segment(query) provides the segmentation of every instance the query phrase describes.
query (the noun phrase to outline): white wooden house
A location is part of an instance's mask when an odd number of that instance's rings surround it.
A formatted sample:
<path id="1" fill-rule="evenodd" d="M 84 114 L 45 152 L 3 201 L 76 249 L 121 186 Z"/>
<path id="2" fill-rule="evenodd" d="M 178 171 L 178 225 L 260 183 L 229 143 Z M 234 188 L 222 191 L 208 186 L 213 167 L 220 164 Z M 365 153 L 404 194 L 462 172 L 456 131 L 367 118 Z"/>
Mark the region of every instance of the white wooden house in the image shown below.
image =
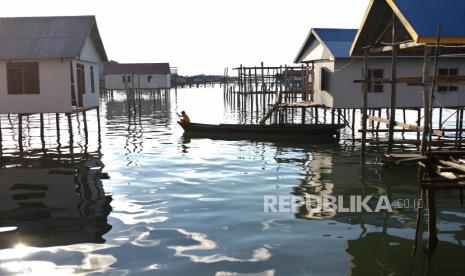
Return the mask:
<path id="1" fill-rule="evenodd" d="M 363 58 L 359 56 L 350 56 L 350 49 L 357 33 L 357 29 L 332 29 L 316 28 L 311 30 L 294 61 L 296 63 L 305 63 L 314 65 L 312 83 L 313 103 L 335 108 L 362 108 L 362 92 L 360 83 L 354 83 L 354 80 L 361 79 Z M 397 85 L 397 107 L 402 108 L 418 108 L 423 106 L 421 87 L 404 84 Z M 447 86 L 443 87 L 439 86 L 436 96 L 435 106 L 454 107 L 465 104 L 465 87 Z M 369 85 L 368 102 L 368 108 L 386 108 L 390 106 L 390 84 L 372 83 Z M 423 56 L 403 56 L 398 58 L 398 76 L 422 76 Z M 439 63 L 439 74 L 460 74 L 465 71 L 465 57 L 442 57 Z M 389 78 L 391 73 L 391 57 L 375 57 L 370 59 L 369 66 L 371 75 L 376 78 Z"/>
<path id="2" fill-rule="evenodd" d="M 162 89 L 167 89 L 171 87 L 171 73 L 169 63 L 107 63 L 104 68 L 105 82 L 105 88 L 109 90 L 123 90 L 129 88 L 134 88 L 147 90 Z"/>
<path id="3" fill-rule="evenodd" d="M 99 106 L 99 77 L 102 70 L 101 64 L 107 61 L 107 57 L 94 16 L 61 16 L 59 17 L 28 17 L 0 18 L 0 114 L 13 113 L 66 113 L 74 111 L 95 108 Z"/>

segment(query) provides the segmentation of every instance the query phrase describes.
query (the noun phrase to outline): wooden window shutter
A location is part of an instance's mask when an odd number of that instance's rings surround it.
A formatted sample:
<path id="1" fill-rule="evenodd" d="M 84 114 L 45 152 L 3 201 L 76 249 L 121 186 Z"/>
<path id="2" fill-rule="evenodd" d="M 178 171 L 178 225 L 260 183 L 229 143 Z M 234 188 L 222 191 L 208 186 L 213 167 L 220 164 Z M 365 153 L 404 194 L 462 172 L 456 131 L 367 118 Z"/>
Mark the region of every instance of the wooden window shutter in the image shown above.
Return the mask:
<path id="1" fill-rule="evenodd" d="M 7 80 L 8 94 L 40 94 L 39 70 L 39 66 L 37 62 L 26 62 L 22 63 L 7 63 Z"/>

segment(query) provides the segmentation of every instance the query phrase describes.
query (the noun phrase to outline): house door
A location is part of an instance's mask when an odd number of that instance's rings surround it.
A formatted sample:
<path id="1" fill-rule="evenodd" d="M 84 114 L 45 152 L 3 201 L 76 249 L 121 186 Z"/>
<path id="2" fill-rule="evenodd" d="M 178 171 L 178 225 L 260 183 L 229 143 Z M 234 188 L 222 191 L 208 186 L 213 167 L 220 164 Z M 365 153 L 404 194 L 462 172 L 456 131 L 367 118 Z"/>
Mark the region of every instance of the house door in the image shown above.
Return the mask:
<path id="1" fill-rule="evenodd" d="M 82 64 L 76 64 L 77 74 L 77 87 L 78 105 L 79 107 L 83 107 L 83 94 L 85 94 L 85 82 L 84 65 Z"/>

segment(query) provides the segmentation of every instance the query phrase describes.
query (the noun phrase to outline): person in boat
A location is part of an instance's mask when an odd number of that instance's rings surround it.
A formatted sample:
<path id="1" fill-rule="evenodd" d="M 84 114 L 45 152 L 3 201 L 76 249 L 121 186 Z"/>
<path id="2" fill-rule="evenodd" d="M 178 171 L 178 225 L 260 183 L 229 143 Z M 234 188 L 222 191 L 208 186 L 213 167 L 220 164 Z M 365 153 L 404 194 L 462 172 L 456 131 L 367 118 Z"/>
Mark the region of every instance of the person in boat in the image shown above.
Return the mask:
<path id="1" fill-rule="evenodd" d="M 187 115 L 185 111 L 182 111 L 181 114 L 177 114 L 179 117 L 182 124 L 188 124 L 190 123 L 190 119 L 188 115 Z"/>

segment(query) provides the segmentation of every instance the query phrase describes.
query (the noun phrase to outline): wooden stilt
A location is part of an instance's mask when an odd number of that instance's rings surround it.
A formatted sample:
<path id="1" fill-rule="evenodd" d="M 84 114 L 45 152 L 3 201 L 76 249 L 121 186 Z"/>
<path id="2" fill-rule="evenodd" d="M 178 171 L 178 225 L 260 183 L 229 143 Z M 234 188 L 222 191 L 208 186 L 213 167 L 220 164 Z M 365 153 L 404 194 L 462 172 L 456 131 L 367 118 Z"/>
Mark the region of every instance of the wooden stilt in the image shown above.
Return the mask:
<path id="1" fill-rule="evenodd" d="M 363 164 L 365 162 L 366 150 L 366 140 L 367 122 L 367 118 L 368 84 L 368 69 L 369 71 L 368 64 L 368 49 L 365 49 L 364 54 L 363 70 L 363 74 L 362 78 L 364 79 L 364 82 L 362 86 L 362 91 L 363 95 L 362 100 L 361 127 L 362 134 L 361 145 L 361 159 Z"/>
<path id="2" fill-rule="evenodd" d="M 74 140 L 73 131 L 72 120 L 70 112 L 65 115 L 67 116 L 68 124 L 69 140 L 70 154 L 72 154 L 74 145 L 73 145 Z"/>
<path id="3" fill-rule="evenodd" d="M 436 213 L 435 194 L 435 190 L 433 189 L 429 189 L 427 190 L 428 204 L 428 248 L 427 246 L 428 251 L 432 251 L 436 249 L 438 239 L 437 236 L 437 227 L 436 222 L 437 224 Z"/>
<path id="4" fill-rule="evenodd" d="M 355 137 L 355 119 L 356 109 L 352 109 L 352 125 L 351 123 L 352 136 Z"/>
<path id="5" fill-rule="evenodd" d="M 60 127 L 60 114 L 58 113 L 55 114 L 56 124 L 56 132 L 57 138 L 56 140 L 58 145 L 58 149 L 59 153 L 61 153 L 60 151 L 61 145 L 60 138 L 61 140 Z"/>
<path id="6" fill-rule="evenodd" d="M 421 219 L 423 215 L 423 210 L 424 206 L 423 199 L 424 198 L 423 193 L 422 183 L 423 175 L 423 168 L 422 166 L 418 166 L 418 170 L 417 183 L 419 190 L 419 199 L 417 208 L 417 213 L 416 226 L 414 243 L 413 250 L 413 254 L 416 254 L 418 246 L 418 239 L 420 235 L 421 221 Z"/>
<path id="7" fill-rule="evenodd" d="M 301 122 L 302 120 L 302 124 L 305 124 L 306 116 L 306 108 L 304 107 L 302 107 L 302 118 Z"/>
<path id="8" fill-rule="evenodd" d="M 101 137 L 101 129 L 100 114 L 100 109 L 98 106 L 96 110 L 97 112 L 97 118 L 98 134 L 100 140 Z"/>
<path id="9" fill-rule="evenodd" d="M 44 128 L 44 120 L 43 113 L 40 113 L 40 136 L 42 148 L 43 152 L 45 152 L 45 145 Z"/>
<path id="10" fill-rule="evenodd" d="M 2 140 L 3 142 L 2 133 L 2 129 L 1 118 L 1 114 L 0 117 L 0 151 L 2 147 Z M 1 155 L 1 151 L 0 153 Z"/>
<path id="11" fill-rule="evenodd" d="M 88 132 L 87 123 L 86 112 L 85 110 L 83 111 L 82 112 L 84 127 L 85 143 L 87 146 L 88 142 Z"/>
<path id="12" fill-rule="evenodd" d="M 462 107 L 460 107 L 460 113 L 459 130 L 459 138 L 458 136 L 459 144 L 459 149 L 461 149 L 461 141 L 460 141 L 462 137 L 463 124 L 464 108 Z"/>
<path id="13" fill-rule="evenodd" d="M 431 84 L 429 83 L 430 69 L 430 65 L 429 48 L 425 46 L 424 54 L 423 77 L 423 91 L 424 113 L 424 130 L 422 135 L 421 152 L 425 153 L 427 149 L 428 140 L 429 136 L 430 125 L 431 117 L 430 119 L 431 112 L 430 114 L 431 102 Z"/>
<path id="14" fill-rule="evenodd" d="M 442 128 L 442 123 L 443 113 L 443 109 L 441 106 L 439 109 L 439 116 L 438 127 L 439 129 Z"/>
<path id="15" fill-rule="evenodd" d="M 391 84 L 391 88 L 390 117 L 389 116 L 390 121 L 389 125 L 388 142 L 388 150 L 387 148 L 388 153 L 391 153 L 393 148 L 393 139 L 394 133 L 393 131 L 395 126 L 396 102 L 396 95 L 397 85 L 396 81 L 397 75 L 397 57 L 398 45 L 393 46 L 392 55 L 391 76 L 392 80 Z M 393 43 L 395 43 L 395 31 L 394 16 L 393 19 L 393 28 L 392 35 Z"/>
<path id="16" fill-rule="evenodd" d="M 420 127 L 421 121 L 421 110 L 419 107 L 417 110 L 417 120 L 416 122 L 418 127 Z M 420 132 L 417 132 L 417 140 L 420 140 Z"/>
<path id="17" fill-rule="evenodd" d="M 23 155 L 23 137 L 22 118 L 22 114 L 18 114 L 18 143 L 20 154 Z"/>

